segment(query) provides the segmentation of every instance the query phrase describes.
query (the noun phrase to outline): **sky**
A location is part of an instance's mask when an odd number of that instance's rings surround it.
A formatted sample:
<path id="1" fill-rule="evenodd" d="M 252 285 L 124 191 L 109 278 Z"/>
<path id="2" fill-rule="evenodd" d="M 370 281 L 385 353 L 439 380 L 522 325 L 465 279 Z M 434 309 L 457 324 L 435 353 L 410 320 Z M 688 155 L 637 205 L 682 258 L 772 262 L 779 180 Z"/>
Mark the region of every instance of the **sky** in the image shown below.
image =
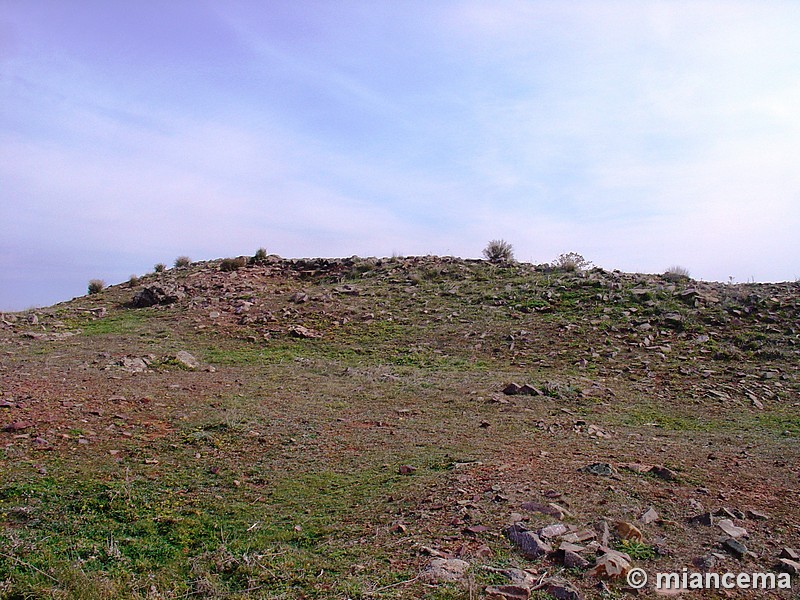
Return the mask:
<path id="1" fill-rule="evenodd" d="M 0 0 L 0 311 L 45 306 L 84 294 L 90 278 L 116 284 L 184 254 L 198 260 L 253 254 L 260 247 L 285 257 L 452 255 L 476 259 L 491 239 L 510 241 L 518 260 L 542 264 L 573 251 L 602 268 L 655 274 L 682 265 L 697 279 L 724 281 L 795 281 L 800 269 L 800 1 L 499 0 L 329 0 L 138 0 L 132 3 L 103 0 Z"/>

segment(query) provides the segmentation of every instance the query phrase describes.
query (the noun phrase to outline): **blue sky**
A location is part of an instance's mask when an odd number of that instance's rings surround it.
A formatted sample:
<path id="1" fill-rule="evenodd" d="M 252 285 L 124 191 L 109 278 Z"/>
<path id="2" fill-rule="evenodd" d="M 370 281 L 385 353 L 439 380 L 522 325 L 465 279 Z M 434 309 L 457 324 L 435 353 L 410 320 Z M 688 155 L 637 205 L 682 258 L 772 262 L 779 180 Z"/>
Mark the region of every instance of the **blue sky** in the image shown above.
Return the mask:
<path id="1" fill-rule="evenodd" d="M 0 0 L 0 309 L 11 310 L 52 303 L 83 294 L 91 277 L 116 283 L 185 254 L 197 260 L 253 253 L 259 246 L 286 257 L 433 254 L 478 257 L 490 238 L 512 242 L 518 259 L 541 264 L 571 250 L 608 269 L 659 273 L 677 263 L 704 280 L 783 281 L 800 277 L 800 2 L 498 1 L 181 1 Z"/>

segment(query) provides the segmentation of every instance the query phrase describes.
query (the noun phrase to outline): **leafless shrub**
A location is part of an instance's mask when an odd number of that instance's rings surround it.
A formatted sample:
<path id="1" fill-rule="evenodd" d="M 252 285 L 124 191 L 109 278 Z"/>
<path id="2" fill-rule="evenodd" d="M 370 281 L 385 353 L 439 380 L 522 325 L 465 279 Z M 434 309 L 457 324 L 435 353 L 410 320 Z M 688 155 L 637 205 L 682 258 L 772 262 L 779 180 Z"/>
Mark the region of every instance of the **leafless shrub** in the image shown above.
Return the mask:
<path id="1" fill-rule="evenodd" d="M 581 254 L 574 252 L 562 253 L 552 264 L 553 267 L 566 271 L 580 271 L 591 267 L 592 263 L 584 258 Z"/>
<path id="2" fill-rule="evenodd" d="M 88 284 L 88 294 L 92 295 L 100 293 L 105 287 L 105 282 L 100 279 L 91 279 Z"/>
<path id="3" fill-rule="evenodd" d="M 247 258 L 243 257 L 239 257 L 235 258 L 227 258 L 222 260 L 219 267 L 221 271 L 229 272 L 237 270 L 247 265 Z"/>
<path id="4" fill-rule="evenodd" d="M 504 240 L 491 240 L 483 251 L 483 255 L 489 262 L 497 264 L 514 262 L 513 246 Z"/>
<path id="5" fill-rule="evenodd" d="M 664 276 L 668 281 L 676 282 L 685 281 L 690 279 L 690 274 L 689 270 L 681 266 L 675 265 L 670 267 L 665 271 Z"/>

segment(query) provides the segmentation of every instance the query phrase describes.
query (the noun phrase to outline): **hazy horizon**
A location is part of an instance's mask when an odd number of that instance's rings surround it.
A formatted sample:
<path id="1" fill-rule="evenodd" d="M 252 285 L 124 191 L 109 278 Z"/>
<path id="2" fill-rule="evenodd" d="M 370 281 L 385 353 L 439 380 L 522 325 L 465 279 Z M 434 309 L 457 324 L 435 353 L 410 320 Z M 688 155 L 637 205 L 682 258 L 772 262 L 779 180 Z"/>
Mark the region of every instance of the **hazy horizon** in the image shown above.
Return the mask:
<path id="1" fill-rule="evenodd" d="M 0 311 L 45 306 L 84 294 L 90 278 L 117 284 L 185 254 L 197 261 L 253 253 L 259 246 L 284 257 L 452 255 L 476 259 L 490 239 L 507 239 L 521 262 L 546 263 L 566 252 L 578 252 L 601 268 L 659 274 L 674 264 L 687 268 L 695 278 L 712 281 L 795 281 L 800 275 L 800 171 L 795 164 L 800 148 L 800 4 L 781 1 L 601 1 L 585 3 L 546 1 L 364 3 L 309 1 L 195 1 L 116 3 L 97 0 L 0 0 Z"/>

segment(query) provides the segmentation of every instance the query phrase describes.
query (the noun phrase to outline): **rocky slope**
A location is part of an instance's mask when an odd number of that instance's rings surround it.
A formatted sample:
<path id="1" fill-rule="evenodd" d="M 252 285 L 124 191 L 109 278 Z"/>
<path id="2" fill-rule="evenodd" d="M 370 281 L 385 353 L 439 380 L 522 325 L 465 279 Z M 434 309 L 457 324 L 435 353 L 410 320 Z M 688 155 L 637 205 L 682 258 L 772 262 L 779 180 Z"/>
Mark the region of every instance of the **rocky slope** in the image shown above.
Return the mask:
<path id="1" fill-rule="evenodd" d="M 131 596 L 356 597 L 610 597 L 629 588 L 624 575 L 634 565 L 650 571 L 793 571 L 800 542 L 800 475 L 797 439 L 800 435 L 800 286 L 796 283 L 731 285 L 601 270 L 568 271 L 526 264 L 499 265 L 448 257 L 285 260 L 272 256 L 262 262 L 210 261 L 146 276 L 54 307 L 0 316 L 0 446 L 3 450 L 0 519 L 7 550 L 0 555 L 0 596 L 93 589 L 99 597 Z M 231 540 L 220 542 L 219 527 L 228 529 Z M 790 598 L 791 590 L 762 593 Z"/>

